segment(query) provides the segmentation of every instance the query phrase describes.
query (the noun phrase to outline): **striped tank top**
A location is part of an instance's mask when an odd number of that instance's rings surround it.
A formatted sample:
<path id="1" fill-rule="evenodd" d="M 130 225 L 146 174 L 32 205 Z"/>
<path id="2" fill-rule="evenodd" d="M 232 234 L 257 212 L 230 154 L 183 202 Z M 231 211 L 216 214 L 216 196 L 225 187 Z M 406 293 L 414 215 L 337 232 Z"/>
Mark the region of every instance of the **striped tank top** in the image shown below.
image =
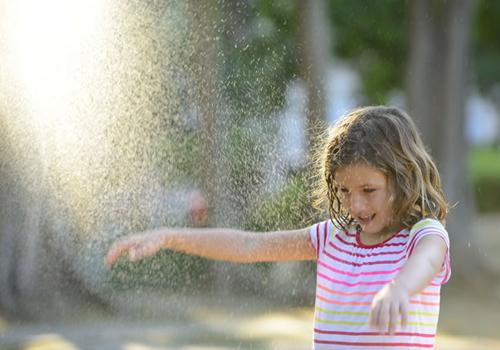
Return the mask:
<path id="1" fill-rule="evenodd" d="M 417 223 L 409 230 L 402 230 L 381 243 L 369 246 L 362 243 L 354 227 L 348 231 L 337 229 L 330 221 L 325 221 L 312 226 L 310 232 L 310 242 L 317 254 L 317 272 L 314 326 L 313 348 L 318 350 L 325 349 L 433 349 L 438 321 L 440 300 L 440 286 L 448 281 L 450 274 L 450 261 L 448 252 L 441 271 L 422 292 L 412 297 L 409 306 L 408 323 L 405 328 L 397 328 L 394 335 L 379 334 L 368 326 L 368 317 L 373 297 L 382 287 L 393 280 L 406 261 L 421 238 L 427 235 L 437 235 L 442 237 L 449 249 L 449 240 L 447 232 L 440 222 L 432 219 L 424 219 Z"/>

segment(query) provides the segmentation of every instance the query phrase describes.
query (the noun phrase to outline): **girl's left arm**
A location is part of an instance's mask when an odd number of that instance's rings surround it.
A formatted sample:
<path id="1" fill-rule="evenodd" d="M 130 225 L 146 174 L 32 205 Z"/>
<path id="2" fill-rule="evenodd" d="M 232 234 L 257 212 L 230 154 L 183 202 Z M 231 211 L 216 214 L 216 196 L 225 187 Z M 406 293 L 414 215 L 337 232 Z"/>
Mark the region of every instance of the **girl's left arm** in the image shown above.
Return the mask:
<path id="1" fill-rule="evenodd" d="M 409 301 L 412 296 L 422 291 L 441 270 L 447 253 L 448 248 L 444 240 L 439 235 L 428 235 L 421 238 L 415 247 L 411 255 L 392 283 L 390 283 L 383 288 L 375 296 L 373 300 L 369 320 L 370 326 L 377 329 L 382 333 L 394 334 L 398 321 L 401 320 L 402 327 L 406 326 L 407 320 Z"/>

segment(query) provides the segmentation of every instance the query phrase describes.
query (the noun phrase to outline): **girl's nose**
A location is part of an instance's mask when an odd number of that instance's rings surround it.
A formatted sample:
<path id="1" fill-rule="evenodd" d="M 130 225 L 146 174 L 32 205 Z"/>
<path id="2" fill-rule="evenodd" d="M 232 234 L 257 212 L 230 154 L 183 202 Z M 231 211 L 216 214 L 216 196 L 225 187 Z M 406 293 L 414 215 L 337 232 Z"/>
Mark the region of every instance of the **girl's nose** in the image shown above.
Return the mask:
<path id="1" fill-rule="evenodd" d="M 364 199 L 360 196 L 355 194 L 352 194 L 350 201 L 350 210 L 352 214 L 356 214 L 361 213 L 364 211 L 365 207 L 365 203 Z"/>

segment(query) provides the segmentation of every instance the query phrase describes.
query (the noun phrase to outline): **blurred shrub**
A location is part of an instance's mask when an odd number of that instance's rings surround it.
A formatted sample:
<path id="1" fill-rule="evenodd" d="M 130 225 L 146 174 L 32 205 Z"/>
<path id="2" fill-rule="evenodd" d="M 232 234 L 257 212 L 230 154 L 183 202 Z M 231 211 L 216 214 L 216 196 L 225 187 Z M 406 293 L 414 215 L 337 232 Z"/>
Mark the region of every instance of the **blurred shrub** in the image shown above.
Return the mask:
<path id="1" fill-rule="evenodd" d="M 308 187 L 306 176 L 300 173 L 288 177 L 283 187 L 279 191 L 263 202 L 261 207 L 256 211 L 254 216 L 249 219 L 247 226 L 248 230 L 263 231 L 291 229 L 297 229 L 309 226 L 313 223 L 314 219 L 317 214 L 315 209 L 311 207 L 310 191 Z"/>
<path id="2" fill-rule="evenodd" d="M 319 220 L 317 210 L 311 206 L 309 182 L 306 175 L 302 170 L 288 176 L 280 189 L 263 200 L 260 205 L 246 221 L 245 229 L 258 232 L 306 228 Z M 237 292 L 249 294 L 254 294 L 272 299 L 277 303 L 288 304 L 309 304 L 312 299 L 308 291 L 314 291 L 315 265 L 313 261 L 301 263 L 300 268 L 292 267 L 291 271 L 286 268 L 279 270 L 279 282 L 273 280 L 278 277 L 275 267 L 276 263 L 258 263 L 252 269 L 252 273 L 245 275 L 245 280 L 238 280 L 240 287 Z"/>
<path id="3" fill-rule="evenodd" d="M 500 178 L 486 177 L 479 177 L 474 182 L 474 186 L 476 201 L 477 209 L 481 212 L 500 212 Z"/>
<path id="4" fill-rule="evenodd" d="M 477 207 L 480 212 L 500 212 L 500 149 L 492 147 L 484 148 L 476 148 L 471 151 L 469 158 L 469 167 L 471 172 Z"/>
<path id="5" fill-rule="evenodd" d="M 113 290 L 157 290 L 159 289 L 174 292 L 178 292 L 190 289 L 205 290 L 212 285 L 212 277 L 210 267 L 206 259 L 168 250 L 162 250 L 154 256 L 140 261 L 136 263 L 132 263 L 122 259 L 113 267 L 110 282 Z"/>

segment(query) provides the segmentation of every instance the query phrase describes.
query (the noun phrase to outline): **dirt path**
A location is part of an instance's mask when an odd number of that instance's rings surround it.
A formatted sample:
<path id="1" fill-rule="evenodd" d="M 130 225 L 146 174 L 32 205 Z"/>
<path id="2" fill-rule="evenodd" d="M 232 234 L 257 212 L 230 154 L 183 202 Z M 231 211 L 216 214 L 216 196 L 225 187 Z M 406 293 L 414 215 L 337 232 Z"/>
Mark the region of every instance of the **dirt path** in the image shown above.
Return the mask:
<path id="1" fill-rule="evenodd" d="M 157 350 L 164 349 L 197 350 L 256 349 L 262 350 L 271 349 L 295 350 L 310 349 L 310 336 L 312 308 L 287 310 L 286 312 L 260 313 L 251 315 L 239 316 L 221 313 L 200 314 L 197 322 L 179 322 L 163 324 L 156 324 L 121 322 L 122 323 L 103 322 L 91 324 L 67 325 L 22 326 L 3 333 L 0 337 L 0 349 L 9 350 L 82 350 L 90 349 L 109 350 Z M 476 337 L 468 337 L 445 334 L 439 334 L 436 350 L 500 350 L 500 340 Z"/>

